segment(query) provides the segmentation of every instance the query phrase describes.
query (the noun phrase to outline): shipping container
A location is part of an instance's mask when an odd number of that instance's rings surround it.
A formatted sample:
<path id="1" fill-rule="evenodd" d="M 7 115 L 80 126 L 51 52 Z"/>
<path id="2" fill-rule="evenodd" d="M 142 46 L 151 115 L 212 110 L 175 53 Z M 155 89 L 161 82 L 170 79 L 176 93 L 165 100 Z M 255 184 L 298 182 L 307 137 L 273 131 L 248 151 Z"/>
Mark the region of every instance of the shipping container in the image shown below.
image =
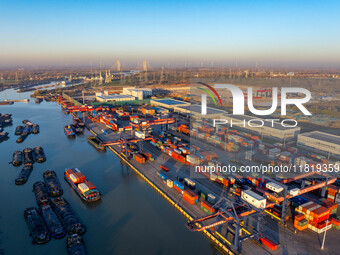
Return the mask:
<path id="1" fill-rule="evenodd" d="M 263 197 L 257 194 L 256 193 L 249 190 L 246 190 L 241 192 L 241 198 L 246 201 L 252 205 L 257 208 L 265 208 L 266 206 L 266 199 Z"/>

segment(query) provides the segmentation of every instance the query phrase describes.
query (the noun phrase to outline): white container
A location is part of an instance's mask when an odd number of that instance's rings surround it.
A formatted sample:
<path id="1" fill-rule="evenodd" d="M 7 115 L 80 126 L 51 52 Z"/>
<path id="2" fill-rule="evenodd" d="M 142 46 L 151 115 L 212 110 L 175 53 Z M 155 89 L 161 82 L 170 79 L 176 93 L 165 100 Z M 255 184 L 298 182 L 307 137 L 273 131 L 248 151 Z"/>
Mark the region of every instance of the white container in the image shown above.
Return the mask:
<path id="1" fill-rule="evenodd" d="M 266 199 L 263 197 L 249 190 L 245 190 L 241 192 L 241 199 L 242 199 L 246 201 L 250 204 L 257 208 L 265 208 L 266 206 Z"/>
<path id="2" fill-rule="evenodd" d="M 211 181 L 215 181 L 216 180 L 218 176 L 214 173 L 210 173 L 210 179 Z"/>
<path id="3" fill-rule="evenodd" d="M 74 174 L 70 174 L 70 180 L 71 178 L 72 182 L 76 183 L 74 182 L 77 182 L 77 178 Z"/>
<path id="4" fill-rule="evenodd" d="M 283 191 L 283 187 L 281 185 L 271 182 L 267 183 L 266 184 L 266 188 L 271 190 L 277 193 L 279 193 Z"/>
<path id="5" fill-rule="evenodd" d="M 78 187 L 81 191 L 83 193 L 89 190 L 88 186 L 84 183 L 80 183 L 79 185 L 78 183 Z"/>
<path id="6" fill-rule="evenodd" d="M 135 136 L 138 138 L 145 139 L 145 133 L 141 131 L 135 131 Z"/>
<path id="7" fill-rule="evenodd" d="M 300 191 L 300 189 L 298 188 L 293 188 L 295 189 L 291 189 L 289 192 L 289 193 L 291 196 L 295 196 L 299 195 Z"/>
<path id="8" fill-rule="evenodd" d="M 213 204 L 216 202 L 216 196 L 212 195 L 214 194 L 209 193 L 207 196 L 208 203 L 209 202 Z"/>
<path id="9" fill-rule="evenodd" d="M 167 186 L 171 188 L 173 188 L 173 181 L 169 179 L 167 179 L 166 183 L 167 181 Z"/>
<path id="10" fill-rule="evenodd" d="M 188 178 L 184 178 L 184 181 L 187 185 L 192 186 L 194 187 L 196 184 L 194 181 Z"/>

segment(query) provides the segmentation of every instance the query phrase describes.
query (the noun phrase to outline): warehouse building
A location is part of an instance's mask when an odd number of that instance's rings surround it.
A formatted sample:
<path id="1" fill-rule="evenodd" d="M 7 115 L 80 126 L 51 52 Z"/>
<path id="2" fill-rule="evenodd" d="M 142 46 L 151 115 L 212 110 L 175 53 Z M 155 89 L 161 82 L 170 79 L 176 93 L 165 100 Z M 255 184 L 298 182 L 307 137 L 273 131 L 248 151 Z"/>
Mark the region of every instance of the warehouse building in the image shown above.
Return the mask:
<path id="1" fill-rule="evenodd" d="M 123 89 L 123 93 L 124 95 L 128 95 L 136 97 L 140 100 L 142 100 L 148 97 L 151 97 L 153 93 L 153 90 L 150 88 L 142 88 L 128 87 L 124 87 Z"/>
<path id="2" fill-rule="evenodd" d="M 190 105 L 190 103 L 178 100 L 172 99 L 152 99 L 151 101 L 150 99 L 150 104 L 154 106 L 157 106 L 162 107 L 168 109 L 173 109 L 177 106 L 185 106 Z"/>
<path id="3" fill-rule="evenodd" d="M 298 135 L 297 146 L 300 148 L 308 150 L 324 155 L 335 158 L 340 158 L 340 136 L 338 136 L 330 134 L 317 131 L 312 131 L 314 132 L 309 132 L 300 134 Z"/>
<path id="4" fill-rule="evenodd" d="M 96 100 L 100 102 L 112 102 L 123 101 L 127 101 L 136 100 L 136 97 L 127 95 L 117 94 L 108 95 L 104 95 L 100 93 L 96 93 Z"/>
<path id="5" fill-rule="evenodd" d="M 187 115 L 196 119 L 201 119 L 202 117 L 206 119 L 218 119 L 225 114 L 226 114 L 226 111 L 221 110 L 209 107 L 207 107 L 207 110 L 206 115 L 202 115 L 201 112 L 201 105 L 197 105 L 191 104 L 192 105 L 178 106 L 174 107 L 174 112 L 176 112 L 182 114 Z"/>
<path id="6" fill-rule="evenodd" d="M 285 127 L 280 123 L 273 121 L 269 121 L 267 120 L 245 115 L 240 115 L 224 114 L 224 119 L 228 120 L 228 127 L 232 121 L 232 128 L 238 129 L 247 132 L 251 133 L 267 138 L 271 140 L 283 142 L 289 142 L 297 139 L 297 137 L 300 132 L 301 128 L 299 127 Z M 248 125 L 249 121 L 253 120 L 259 120 L 253 122 L 255 123 Z M 263 122 L 263 125 L 259 127 L 259 124 L 262 124 L 260 121 L 264 121 Z M 287 124 L 284 125 L 288 126 Z"/>

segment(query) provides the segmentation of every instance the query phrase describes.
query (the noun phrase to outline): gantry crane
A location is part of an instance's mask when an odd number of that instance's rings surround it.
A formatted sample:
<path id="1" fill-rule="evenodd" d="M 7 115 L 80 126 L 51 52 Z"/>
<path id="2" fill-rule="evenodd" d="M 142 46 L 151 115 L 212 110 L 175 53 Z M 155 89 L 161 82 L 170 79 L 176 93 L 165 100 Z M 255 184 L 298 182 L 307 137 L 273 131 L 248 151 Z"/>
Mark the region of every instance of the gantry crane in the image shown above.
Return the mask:
<path id="1" fill-rule="evenodd" d="M 234 222 L 236 226 L 234 242 L 231 245 L 234 250 L 239 251 L 241 242 L 250 238 L 254 238 L 257 242 L 261 235 L 261 228 L 263 221 L 263 209 L 256 208 L 251 205 L 245 201 L 240 199 L 232 200 L 223 196 L 223 193 L 220 199 L 214 206 L 218 211 L 215 214 L 202 217 L 189 222 L 187 224 L 188 229 L 192 231 L 201 231 L 212 228 L 213 230 L 216 226 L 230 222 Z M 239 234 L 242 227 L 242 223 L 248 216 L 257 217 L 257 228 L 250 231 L 245 231 L 247 234 L 241 238 L 240 238 Z"/>

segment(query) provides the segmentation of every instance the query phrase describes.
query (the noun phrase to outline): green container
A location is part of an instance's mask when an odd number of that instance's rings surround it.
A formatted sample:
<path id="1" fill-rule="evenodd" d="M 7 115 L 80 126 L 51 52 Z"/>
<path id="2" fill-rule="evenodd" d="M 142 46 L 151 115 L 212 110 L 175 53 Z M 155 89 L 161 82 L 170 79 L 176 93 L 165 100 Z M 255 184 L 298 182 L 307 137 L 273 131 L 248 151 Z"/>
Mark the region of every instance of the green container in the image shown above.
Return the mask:
<path id="1" fill-rule="evenodd" d="M 338 230 L 340 229 L 340 226 L 335 226 L 337 225 L 332 224 L 332 227 Z"/>
<path id="2" fill-rule="evenodd" d="M 207 210 L 209 209 L 207 209 L 201 205 L 201 209 L 206 213 L 210 215 L 213 214 Z"/>
<path id="3" fill-rule="evenodd" d="M 306 219 L 304 219 L 298 222 L 299 227 L 300 226 L 304 226 L 308 224 L 308 220 Z"/>

